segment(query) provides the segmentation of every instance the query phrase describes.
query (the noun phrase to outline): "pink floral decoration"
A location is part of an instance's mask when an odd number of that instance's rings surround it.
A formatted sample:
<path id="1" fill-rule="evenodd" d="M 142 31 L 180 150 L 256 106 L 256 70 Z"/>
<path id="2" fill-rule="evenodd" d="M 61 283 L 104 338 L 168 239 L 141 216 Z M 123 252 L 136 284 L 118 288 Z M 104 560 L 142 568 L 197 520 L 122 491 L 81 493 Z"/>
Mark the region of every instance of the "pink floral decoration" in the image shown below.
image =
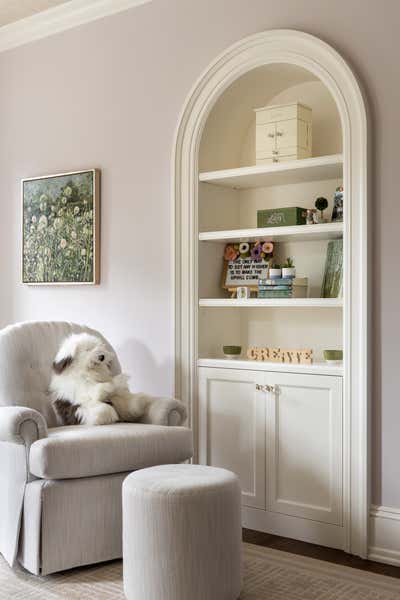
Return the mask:
<path id="1" fill-rule="evenodd" d="M 271 242 L 264 242 L 262 246 L 262 251 L 266 254 L 272 254 L 274 247 L 273 243 Z"/>
<path id="2" fill-rule="evenodd" d="M 225 249 L 224 255 L 224 259 L 228 261 L 233 261 L 237 258 L 239 253 L 238 252 L 232 245 L 227 245 Z"/>

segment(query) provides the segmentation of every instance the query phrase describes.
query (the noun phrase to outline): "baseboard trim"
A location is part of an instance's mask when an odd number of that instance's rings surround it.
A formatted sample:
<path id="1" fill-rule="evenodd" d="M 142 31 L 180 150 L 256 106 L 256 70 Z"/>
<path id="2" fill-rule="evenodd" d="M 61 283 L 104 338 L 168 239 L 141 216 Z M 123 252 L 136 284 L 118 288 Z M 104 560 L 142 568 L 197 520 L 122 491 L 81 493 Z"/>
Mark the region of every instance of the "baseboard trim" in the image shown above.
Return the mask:
<path id="1" fill-rule="evenodd" d="M 370 512 L 370 529 L 369 542 L 368 559 L 378 562 L 389 564 L 396 566 L 400 566 L 400 508 L 372 505 Z"/>
<path id="2" fill-rule="evenodd" d="M 383 548 L 369 546 L 368 559 L 372 561 L 388 564 L 396 566 L 400 566 L 400 551 L 394 551 Z"/>
<path id="3" fill-rule="evenodd" d="M 5 51 L 89 22 L 116 13 L 151 2 L 153 0 L 72 0 L 65 4 L 54 7 L 7 25 L 0 27 L 0 52 Z"/>

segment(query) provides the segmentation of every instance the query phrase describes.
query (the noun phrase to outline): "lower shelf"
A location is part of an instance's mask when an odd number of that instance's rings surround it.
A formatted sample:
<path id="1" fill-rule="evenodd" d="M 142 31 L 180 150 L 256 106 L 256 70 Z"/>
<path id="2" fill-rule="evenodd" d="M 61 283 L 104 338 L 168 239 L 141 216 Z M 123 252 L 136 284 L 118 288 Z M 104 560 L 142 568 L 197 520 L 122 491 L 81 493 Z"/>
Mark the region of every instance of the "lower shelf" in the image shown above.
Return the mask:
<path id="1" fill-rule="evenodd" d="M 200 358 L 197 362 L 197 367 L 208 367 L 234 369 L 241 369 L 255 371 L 272 371 L 279 372 L 302 373 L 324 375 L 339 376 L 343 376 L 343 364 L 331 364 L 324 362 L 315 362 L 312 364 L 295 364 L 267 362 L 248 360 L 244 360 L 217 358 Z"/>
<path id="2" fill-rule="evenodd" d="M 205 298 L 199 300 L 199 307 L 206 307 L 276 307 L 299 308 L 343 308 L 343 298 L 301 298 L 279 299 L 249 298 L 245 299 L 229 298 Z"/>

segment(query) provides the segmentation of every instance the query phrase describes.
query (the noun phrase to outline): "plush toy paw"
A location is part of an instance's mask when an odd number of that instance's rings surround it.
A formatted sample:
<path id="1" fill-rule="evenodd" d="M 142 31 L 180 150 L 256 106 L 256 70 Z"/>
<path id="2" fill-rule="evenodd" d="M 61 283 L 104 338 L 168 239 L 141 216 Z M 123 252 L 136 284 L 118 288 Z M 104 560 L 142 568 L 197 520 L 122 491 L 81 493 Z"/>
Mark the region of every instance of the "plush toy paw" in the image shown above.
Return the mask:
<path id="1" fill-rule="evenodd" d="M 82 416 L 82 424 L 93 425 L 105 425 L 114 423 L 119 421 L 119 416 L 114 407 L 108 404 L 104 403 L 99 403 L 98 405 L 90 407 L 90 410 L 85 410 Z"/>
<path id="2" fill-rule="evenodd" d="M 113 377 L 113 380 L 114 390 L 118 392 L 119 391 L 128 391 L 128 382 L 129 376 L 125 374 L 121 373 Z"/>
<path id="3" fill-rule="evenodd" d="M 146 408 L 146 401 L 142 394 L 133 394 L 126 390 L 120 390 L 112 396 L 111 399 L 112 404 L 119 416 L 121 421 L 130 422 L 137 422 L 143 415 Z"/>

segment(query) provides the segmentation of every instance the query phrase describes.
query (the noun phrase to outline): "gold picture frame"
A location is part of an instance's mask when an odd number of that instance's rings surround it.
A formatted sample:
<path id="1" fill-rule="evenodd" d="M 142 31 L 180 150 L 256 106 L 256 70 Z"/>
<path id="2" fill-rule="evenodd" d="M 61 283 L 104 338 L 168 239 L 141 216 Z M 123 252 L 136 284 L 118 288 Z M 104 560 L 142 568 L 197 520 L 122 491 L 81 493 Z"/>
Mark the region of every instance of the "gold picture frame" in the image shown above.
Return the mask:
<path id="1" fill-rule="evenodd" d="M 95 168 L 27 178 L 21 180 L 22 224 L 22 258 L 21 271 L 22 283 L 29 285 L 95 285 L 100 283 L 100 197 L 101 171 Z"/>

